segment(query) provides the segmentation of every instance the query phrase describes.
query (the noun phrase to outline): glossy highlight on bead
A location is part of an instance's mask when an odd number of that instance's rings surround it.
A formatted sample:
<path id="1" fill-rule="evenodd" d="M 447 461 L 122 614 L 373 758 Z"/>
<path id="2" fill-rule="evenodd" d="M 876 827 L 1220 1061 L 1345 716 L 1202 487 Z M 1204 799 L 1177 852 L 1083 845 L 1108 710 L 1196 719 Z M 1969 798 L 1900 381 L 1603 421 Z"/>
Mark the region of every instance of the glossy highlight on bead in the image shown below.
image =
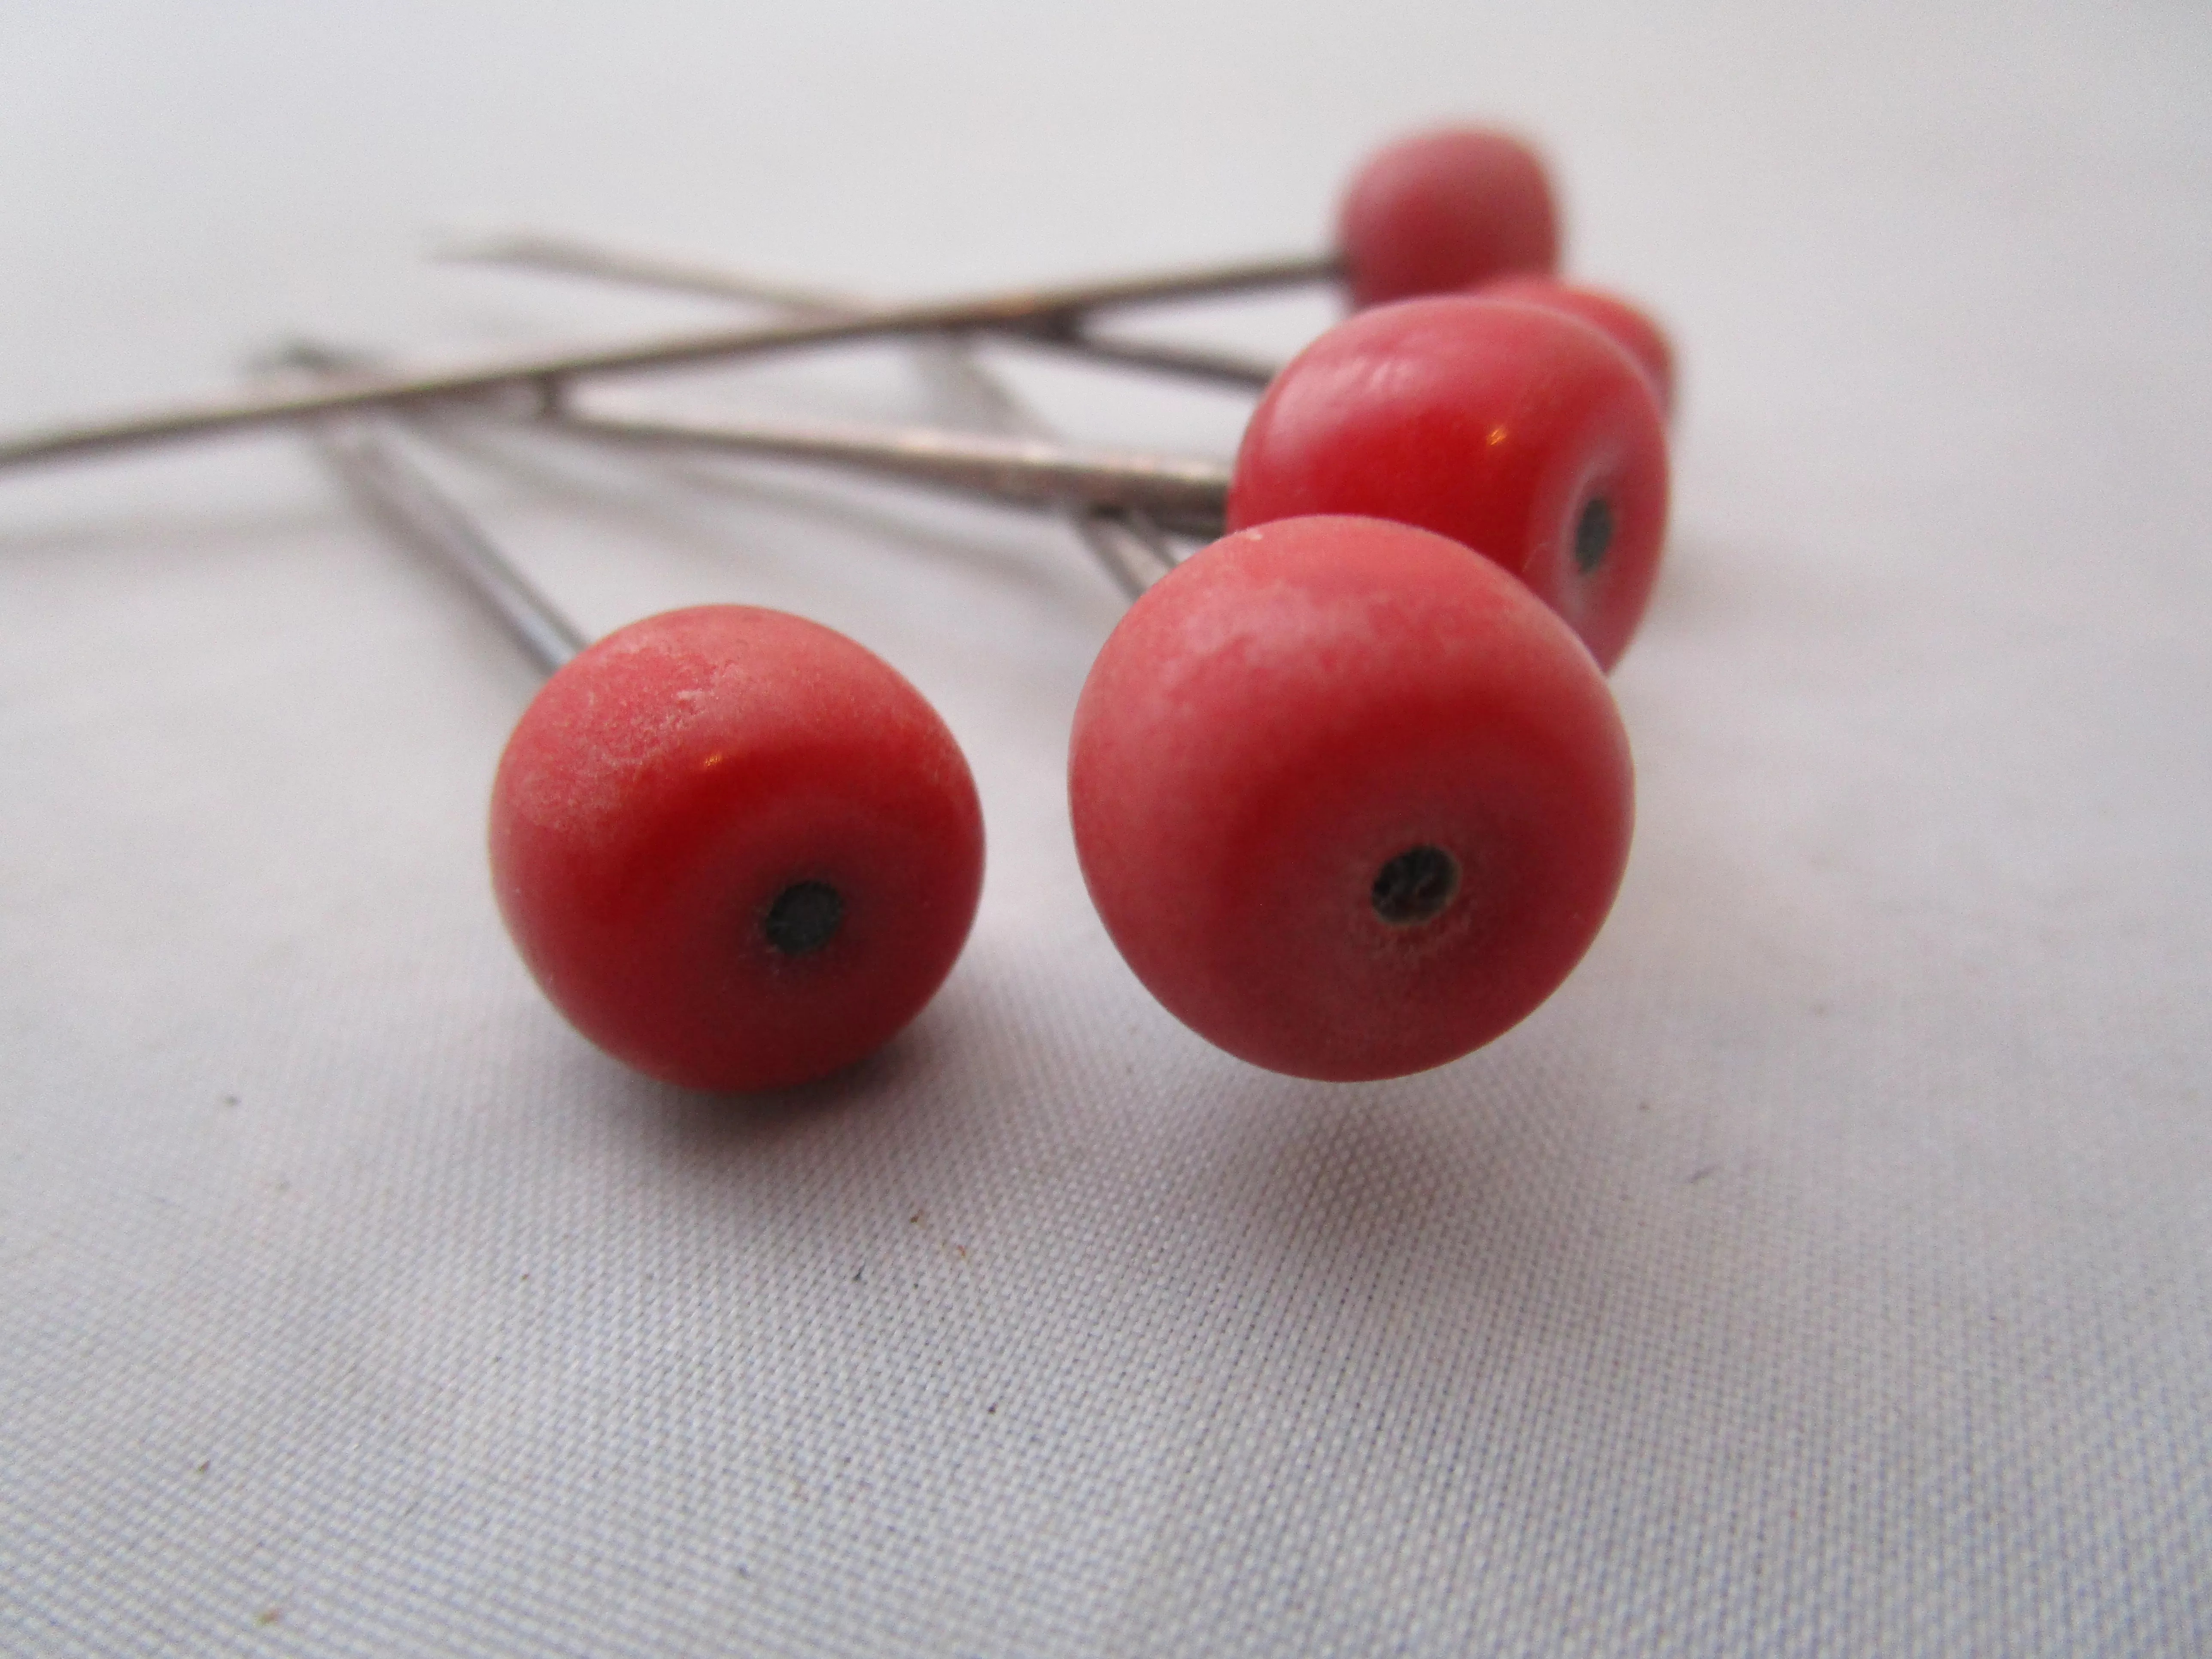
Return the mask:
<path id="1" fill-rule="evenodd" d="M 1538 275 L 1522 274 L 1491 281 L 1469 290 L 1480 297 L 1520 302 L 1552 309 L 1589 323 L 1613 339 L 1646 373 L 1664 416 L 1671 416 L 1675 398 L 1674 354 L 1666 333 L 1649 314 L 1624 297 L 1607 290 Z"/>
<path id="2" fill-rule="evenodd" d="M 1225 517 L 1231 530 L 1318 513 L 1393 518 L 1454 538 L 1509 569 L 1569 623 L 1605 668 L 1625 651 L 1649 599 L 1662 547 L 1668 489 L 1664 425 L 1648 380 L 1618 346 L 1588 324 L 1544 307 L 1456 295 L 1398 302 L 1359 313 L 1324 333 L 1288 364 L 1261 400 L 1246 429 L 1231 477 Z"/>

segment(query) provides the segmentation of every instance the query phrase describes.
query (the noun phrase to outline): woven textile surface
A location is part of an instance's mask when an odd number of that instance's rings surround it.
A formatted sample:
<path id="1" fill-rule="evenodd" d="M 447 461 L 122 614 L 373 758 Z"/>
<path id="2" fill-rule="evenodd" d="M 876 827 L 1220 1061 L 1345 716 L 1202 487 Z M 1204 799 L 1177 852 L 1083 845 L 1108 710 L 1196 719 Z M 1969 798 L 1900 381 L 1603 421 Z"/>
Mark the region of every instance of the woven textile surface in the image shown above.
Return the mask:
<path id="1" fill-rule="evenodd" d="M 845 630 L 899 666 L 958 733 L 983 793 L 990 862 L 977 930 L 943 994 L 889 1050 L 832 1082 L 762 1102 L 714 1102 L 640 1080 L 571 1034 L 513 957 L 483 879 L 483 799 L 532 673 L 443 579 L 362 518 L 283 434 L 0 477 L 0 1651 L 873 1655 L 2202 1654 L 2212 1650 L 2212 18 L 2194 7 L 1311 6 L 436 8 L 23 6 L 1 19 L 0 425 L 222 392 L 253 351 L 302 330 L 430 362 L 714 319 L 715 306 L 425 264 L 426 234 L 526 225 L 902 298 L 1317 248 L 1357 156 L 1420 121 L 1478 116 L 1536 135 L 1562 182 L 1571 268 L 1649 302 L 1682 356 L 1668 569 L 1614 685 L 1638 761 L 1638 841 L 1618 908 L 1565 989 L 1503 1041 L 1449 1067 L 1388 1085 L 1312 1085 L 1243 1066 L 1176 1024 L 1124 969 L 1086 901 L 1066 820 L 1064 760 L 1074 697 L 1121 602 L 1060 524 L 787 470 L 655 466 L 491 440 L 428 461 L 589 630 L 708 598 L 779 605 Z M 1098 442 L 1225 454 L 1247 405 L 1000 354 L 1060 427 Z M 684 378 L 684 395 L 749 410 L 903 419 L 931 406 L 896 346 Z M 1334 313 L 1321 296 L 1176 311 L 1160 331 L 1280 356 Z"/>

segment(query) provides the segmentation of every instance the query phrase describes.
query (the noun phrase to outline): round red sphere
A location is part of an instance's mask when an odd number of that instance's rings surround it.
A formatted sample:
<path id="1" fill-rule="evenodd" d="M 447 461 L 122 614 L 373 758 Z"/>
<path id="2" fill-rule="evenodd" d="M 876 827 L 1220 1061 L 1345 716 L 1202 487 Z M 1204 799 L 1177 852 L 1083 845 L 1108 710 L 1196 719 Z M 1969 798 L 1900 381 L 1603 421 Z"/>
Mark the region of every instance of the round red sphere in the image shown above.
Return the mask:
<path id="1" fill-rule="evenodd" d="M 801 1083 L 832 1073 L 883 1045 L 921 1009 L 954 964 L 981 896 L 982 831 L 978 799 L 966 762 L 945 724 L 917 691 L 880 659 L 830 629 L 770 610 L 715 605 L 661 614 L 621 629 L 575 657 L 545 683 L 510 737 L 494 782 L 489 836 L 495 894 L 523 960 L 552 1002 L 591 1041 L 641 1071 L 684 1087 L 747 1091 Z"/>
<path id="2" fill-rule="evenodd" d="M 1443 1064 L 1499 1036 L 1543 1002 L 1585 952 L 1609 908 L 1625 868 L 1633 810 L 1630 750 L 1607 684 L 1575 637 L 1519 584 L 1455 542 L 1400 523 L 1327 516 L 1284 520 L 1229 536 L 1192 557 L 1136 601 L 1096 659 L 1078 706 L 1071 750 L 1070 806 L 1083 875 L 1108 931 L 1136 975 L 1170 1011 L 1207 1040 L 1254 1064 L 1300 1077 L 1344 1081 L 1397 1076 Z"/>
<path id="3" fill-rule="evenodd" d="M 1648 379 L 1616 344 L 1587 324 L 1550 309 L 1460 295 L 1400 302 L 1359 314 L 1325 332 L 1283 368 L 1255 408 L 1234 465 L 1225 516 L 1231 530 L 1301 515 L 1348 514 L 1393 519 L 1452 537 L 1511 571 L 1567 622 L 1603 666 L 1611 667 L 1634 634 L 1656 579 L 1665 527 L 1668 473 L 1663 420 Z"/>
<path id="4" fill-rule="evenodd" d="M 1474 291 L 1481 297 L 1510 301 L 1553 309 L 1589 323 L 1612 338 L 1648 374 L 1663 416 L 1672 416 L 1674 392 L 1674 355 L 1668 337 L 1653 319 L 1629 301 L 1611 292 L 1536 275 L 1516 275 L 1486 283 Z"/>
<path id="5" fill-rule="evenodd" d="M 1340 206 L 1337 238 L 1353 304 L 1361 307 L 1404 297 L 1455 291 L 1514 270 L 1553 270 L 1560 253 L 1558 216 L 1545 166 L 1529 145 L 1509 134 L 1481 128 L 1450 127 L 1417 133 L 1388 146 L 1370 158 L 1354 174 Z"/>

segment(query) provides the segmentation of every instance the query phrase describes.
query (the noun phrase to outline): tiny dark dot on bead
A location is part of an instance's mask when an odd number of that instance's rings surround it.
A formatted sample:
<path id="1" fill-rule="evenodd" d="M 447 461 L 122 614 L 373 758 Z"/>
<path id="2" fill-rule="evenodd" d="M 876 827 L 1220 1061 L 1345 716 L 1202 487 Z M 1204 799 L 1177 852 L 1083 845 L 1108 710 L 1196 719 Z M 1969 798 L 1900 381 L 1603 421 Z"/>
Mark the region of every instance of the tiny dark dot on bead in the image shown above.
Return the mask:
<path id="1" fill-rule="evenodd" d="M 1585 503 L 1580 514 L 1575 532 L 1574 553 L 1577 570 L 1585 576 L 1593 574 L 1601 564 L 1613 538 L 1616 528 L 1613 510 L 1605 497 L 1593 497 Z"/>
<path id="2" fill-rule="evenodd" d="M 801 881 L 784 888 L 771 902 L 762 926 L 769 946 L 782 954 L 793 957 L 807 955 L 829 945 L 841 928 L 844 910 L 843 898 L 836 888 L 819 881 Z"/>
<path id="3" fill-rule="evenodd" d="M 1443 912 L 1455 896 L 1460 875 L 1458 865 L 1450 854 L 1433 846 L 1418 845 L 1395 856 L 1382 866 L 1370 888 L 1370 902 L 1380 920 L 1393 927 L 1409 927 L 1430 921 Z"/>

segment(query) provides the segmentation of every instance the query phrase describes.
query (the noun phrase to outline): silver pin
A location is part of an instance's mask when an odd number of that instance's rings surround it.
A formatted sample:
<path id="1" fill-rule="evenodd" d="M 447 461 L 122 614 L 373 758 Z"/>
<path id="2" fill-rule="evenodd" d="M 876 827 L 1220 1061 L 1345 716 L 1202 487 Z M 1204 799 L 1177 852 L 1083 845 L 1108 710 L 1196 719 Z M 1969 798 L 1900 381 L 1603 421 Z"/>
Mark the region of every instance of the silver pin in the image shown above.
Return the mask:
<path id="1" fill-rule="evenodd" d="M 531 235 L 482 245 L 490 263 L 670 291 L 696 293 L 780 308 L 792 316 L 830 318 L 863 313 L 870 307 L 856 298 L 645 258 Z M 986 428 L 1027 438 L 1051 440 L 1050 428 L 957 335 L 929 334 L 917 337 L 909 349 L 924 375 L 941 395 Z M 1070 528 L 1127 598 L 1133 599 L 1179 562 L 1180 555 L 1160 529 L 1139 508 L 1060 503 Z M 447 257 L 471 258 L 470 253 L 447 249 Z"/>
<path id="2" fill-rule="evenodd" d="M 746 274 L 611 248 L 592 242 L 534 233 L 520 233 L 494 237 L 456 240 L 441 246 L 439 257 L 465 263 L 583 277 L 657 289 L 775 306 L 795 313 L 851 314 L 865 308 L 858 301 L 836 299 Z M 1006 329 L 1000 338 L 1115 366 L 1157 372 L 1254 391 L 1265 389 L 1280 366 L 1206 348 L 1099 335 L 1081 313 L 1043 323 Z"/>
<path id="3" fill-rule="evenodd" d="M 394 416 L 373 412 L 313 422 L 307 432 L 324 462 L 362 502 L 463 583 L 501 622 L 534 665 L 549 676 L 586 647 L 589 640 L 507 558 L 462 508 L 401 452 L 394 436 L 403 422 Z M 301 342 L 274 354 L 260 367 L 325 376 L 357 368 L 345 355 Z"/>
<path id="4" fill-rule="evenodd" d="M 1024 325 L 1050 330 L 1097 310 L 1176 299 L 1246 292 L 1319 280 L 1337 274 L 1340 264 L 1334 255 L 1214 267 L 1167 277 L 1140 277 L 876 309 L 853 317 L 688 333 L 613 347 L 503 360 L 394 379 L 368 378 L 318 389 L 179 405 L 113 419 L 57 426 L 0 439 L 0 468 L 154 445 L 204 434 L 264 428 L 328 415 L 519 392 L 550 403 L 559 399 L 564 382 L 581 377 L 635 372 L 781 352 L 824 343 L 920 333 L 986 331 Z"/>
<path id="5" fill-rule="evenodd" d="M 754 422 L 588 409 L 572 402 L 535 420 L 558 429 L 641 447 L 686 450 L 786 460 L 927 484 L 1021 505 L 1142 513 L 1168 529 L 1210 539 L 1221 535 L 1231 469 L 1219 461 L 1080 449 L 1042 440 L 924 428 L 785 422 Z"/>

